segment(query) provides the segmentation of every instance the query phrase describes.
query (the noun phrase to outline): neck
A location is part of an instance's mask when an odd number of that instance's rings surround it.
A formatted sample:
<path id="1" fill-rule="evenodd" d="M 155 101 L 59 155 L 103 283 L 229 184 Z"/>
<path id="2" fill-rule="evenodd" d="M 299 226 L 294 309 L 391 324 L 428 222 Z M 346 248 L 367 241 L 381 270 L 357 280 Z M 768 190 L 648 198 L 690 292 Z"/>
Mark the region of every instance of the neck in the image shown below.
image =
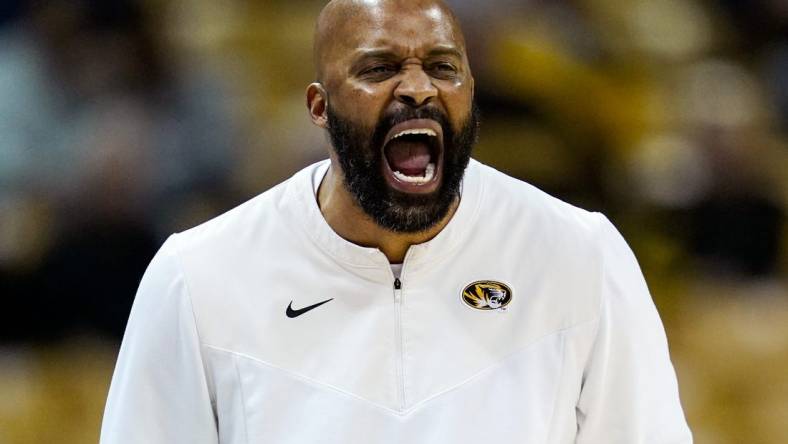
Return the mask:
<path id="1" fill-rule="evenodd" d="M 433 238 L 446 226 L 458 207 L 459 199 L 456 199 L 446 216 L 434 226 L 425 231 L 414 233 L 398 233 L 384 228 L 379 225 L 362 210 L 345 186 L 343 177 L 337 173 L 338 169 L 332 159 L 332 164 L 318 189 L 318 202 L 322 213 L 329 226 L 341 237 L 355 244 L 365 247 L 377 248 L 386 256 L 390 263 L 402 263 L 410 246 L 426 242 Z"/>

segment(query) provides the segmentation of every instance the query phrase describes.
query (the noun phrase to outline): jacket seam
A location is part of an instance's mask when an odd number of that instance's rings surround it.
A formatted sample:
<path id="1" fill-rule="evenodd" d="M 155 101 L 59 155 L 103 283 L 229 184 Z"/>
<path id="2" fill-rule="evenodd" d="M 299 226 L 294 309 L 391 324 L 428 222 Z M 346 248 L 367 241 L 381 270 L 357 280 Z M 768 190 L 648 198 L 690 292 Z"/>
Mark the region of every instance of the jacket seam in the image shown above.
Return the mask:
<path id="1" fill-rule="evenodd" d="M 593 339 L 588 349 L 588 354 L 582 368 L 580 389 L 575 400 L 575 407 L 577 409 L 584 391 L 587 373 L 590 364 L 599 340 L 599 333 L 601 326 L 601 321 L 606 300 L 605 294 L 606 287 L 605 280 L 607 265 L 607 257 L 603 248 L 603 243 L 601 239 L 606 218 L 602 213 L 595 212 L 598 221 L 597 228 L 596 245 L 600 261 L 599 274 L 598 272 L 599 280 L 597 288 L 599 297 L 599 301 L 597 305 L 597 314 L 596 318 L 598 321 L 592 335 Z M 579 430 L 580 423 L 576 422 Z"/>
<path id="2" fill-rule="evenodd" d="M 478 371 L 464 380 L 437 393 L 415 404 L 409 409 L 404 412 L 408 413 L 413 412 L 435 399 L 448 393 L 459 389 L 463 386 L 482 376 L 484 374 L 494 370 L 519 354 L 540 342 L 552 336 L 563 335 L 567 332 L 591 323 L 599 321 L 597 317 L 589 320 L 581 321 L 570 326 L 561 328 L 533 339 L 527 344 L 506 355 L 496 362 Z"/>
<path id="3" fill-rule="evenodd" d="M 203 346 L 214 350 L 254 361 L 272 369 L 277 370 L 291 377 L 302 381 L 314 386 L 326 388 L 354 399 L 373 406 L 398 416 L 404 416 L 400 412 L 342 389 L 333 385 L 322 382 L 286 369 L 247 354 L 208 344 L 203 344 Z"/>
<path id="4" fill-rule="evenodd" d="M 597 290 L 599 295 L 599 301 L 597 307 L 597 318 L 601 319 L 606 301 L 606 279 L 605 279 L 607 267 L 607 257 L 602 247 L 602 243 L 599 237 L 601 237 L 603 225 L 605 221 L 605 216 L 600 213 L 595 213 L 598 217 L 599 223 L 597 241 L 598 254 L 600 258 L 599 281 Z M 598 323 L 592 336 L 594 339 L 590 347 L 591 352 L 597 346 L 599 335 L 600 323 Z M 592 356 L 590 352 L 584 367 L 586 368 Z"/>
<path id="5" fill-rule="evenodd" d="M 546 442 L 552 442 L 551 438 L 554 428 L 553 421 L 555 417 L 555 413 L 558 407 L 559 399 L 561 393 L 561 389 L 566 367 L 566 336 L 565 334 L 566 330 L 561 332 L 561 352 L 562 356 L 561 363 L 561 367 L 558 373 L 559 376 L 556 385 L 553 396 L 553 404 L 548 423 L 547 439 Z"/>
<path id="6" fill-rule="evenodd" d="M 448 393 L 459 389 L 485 374 L 499 367 L 515 356 L 550 336 L 563 335 L 569 331 L 599 320 L 595 318 L 576 323 L 571 325 L 535 338 L 527 344 L 508 354 L 496 362 L 478 371 L 469 377 L 458 383 L 430 396 L 408 408 L 402 411 L 385 406 L 330 384 L 313 379 L 309 377 L 278 366 L 242 352 L 235 351 L 211 344 L 201 344 L 205 347 L 221 352 L 251 360 L 283 373 L 291 377 L 305 382 L 313 386 L 326 388 L 355 400 L 368 404 L 395 416 L 404 417 L 419 410 L 434 400 Z"/>
<path id="7" fill-rule="evenodd" d="M 244 390 L 244 386 L 237 360 L 237 356 L 233 356 L 233 363 L 238 381 L 239 390 L 241 399 L 241 407 L 243 415 L 243 421 L 245 443 L 249 443 L 249 439 L 247 419 L 248 417 L 246 409 L 246 398 Z"/>
<path id="8" fill-rule="evenodd" d="M 606 276 L 608 264 L 607 263 L 607 256 L 602 246 L 601 239 L 597 239 L 600 258 L 600 271 L 599 276 L 600 278 L 598 286 L 599 296 L 598 313 L 601 318 L 606 301 Z M 597 213 L 599 220 L 599 225 L 598 230 L 600 233 L 599 237 L 601 237 L 606 219 L 604 215 L 600 213 Z M 596 338 L 598 331 L 594 333 Z"/>
<path id="9" fill-rule="evenodd" d="M 172 237 L 173 241 L 173 251 L 172 255 L 175 265 L 184 285 L 186 300 L 189 306 L 195 333 L 199 345 L 203 344 L 197 321 L 189 283 L 185 272 L 181 262 L 177 246 L 179 235 L 175 233 Z M 214 394 L 210 389 L 214 382 L 205 368 L 205 360 L 200 347 L 198 347 L 199 358 L 203 368 L 203 375 L 205 379 L 206 387 L 212 406 L 215 406 L 216 400 Z M 212 408 L 218 430 L 218 423 L 217 410 Z"/>

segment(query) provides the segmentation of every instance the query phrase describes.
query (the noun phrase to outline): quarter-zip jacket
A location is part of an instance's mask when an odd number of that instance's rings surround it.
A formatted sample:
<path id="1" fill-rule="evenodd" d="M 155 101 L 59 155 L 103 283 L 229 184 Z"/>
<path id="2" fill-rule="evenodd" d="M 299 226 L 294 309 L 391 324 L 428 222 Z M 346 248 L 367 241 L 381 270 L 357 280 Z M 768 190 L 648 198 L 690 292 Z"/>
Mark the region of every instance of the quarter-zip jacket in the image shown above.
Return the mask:
<path id="1" fill-rule="evenodd" d="M 686 444 L 692 441 L 681 407 L 663 328 L 632 251 L 604 216 L 572 207 L 528 185 L 472 160 L 466 172 L 460 204 L 451 221 L 432 241 L 410 247 L 399 279 L 380 250 L 353 245 L 333 232 L 319 212 L 314 188 L 329 166 L 327 161 L 312 165 L 285 182 L 216 219 L 168 239 L 146 271 L 133 306 L 110 389 L 102 429 L 101 443 L 188 444 L 508 443 L 541 444 Z M 508 304 L 496 309 L 479 309 L 463 300 L 464 289 L 477 281 L 491 281 L 508 287 Z"/>

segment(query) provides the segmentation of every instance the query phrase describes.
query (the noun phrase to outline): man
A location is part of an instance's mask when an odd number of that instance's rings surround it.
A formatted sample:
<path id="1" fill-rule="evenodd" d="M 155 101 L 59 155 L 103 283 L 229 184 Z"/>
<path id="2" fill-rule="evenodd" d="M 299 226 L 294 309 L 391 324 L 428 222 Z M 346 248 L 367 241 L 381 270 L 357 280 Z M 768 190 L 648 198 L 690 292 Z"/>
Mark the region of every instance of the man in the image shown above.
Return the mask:
<path id="1" fill-rule="evenodd" d="M 469 159 L 478 124 L 473 103 L 473 83 L 461 31 L 451 12 L 438 0 L 334 0 L 319 17 L 315 39 L 316 82 L 307 88 L 307 103 L 313 122 L 331 134 L 330 160 L 306 168 L 286 182 L 214 220 L 169 239 L 148 268 L 138 292 L 110 390 L 102 432 L 102 443 L 512 443 L 683 444 L 692 442 L 681 408 L 663 329 L 633 255 L 605 217 L 580 210 Z"/>

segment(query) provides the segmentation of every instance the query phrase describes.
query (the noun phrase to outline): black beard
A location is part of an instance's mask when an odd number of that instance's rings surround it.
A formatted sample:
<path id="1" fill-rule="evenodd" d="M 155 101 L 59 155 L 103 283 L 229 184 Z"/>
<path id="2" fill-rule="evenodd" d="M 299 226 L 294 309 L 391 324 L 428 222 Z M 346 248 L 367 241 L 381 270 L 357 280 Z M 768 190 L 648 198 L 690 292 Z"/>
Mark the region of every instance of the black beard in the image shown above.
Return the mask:
<path id="1" fill-rule="evenodd" d="M 343 172 L 346 187 L 362 210 L 380 226 L 391 231 L 401 233 L 414 233 L 428 230 L 445 218 L 460 193 L 460 185 L 470 158 L 472 149 L 477 140 L 479 124 L 478 109 L 474 101 L 468 116 L 459 131 L 455 131 L 445 114 L 435 108 L 403 108 L 382 117 L 372 132 L 340 116 L 329 106 L 327 110 L 329 136 Z M 388 132 L 394 126 L 410 119 L 431 119 L 437 121 L 443 128 L 443 162 L 442 181 L 438 189 L 431 193 L 422 195 L 409 194 L 390 188 L 383 176 L 384 149 L 383 143 Z"/>

